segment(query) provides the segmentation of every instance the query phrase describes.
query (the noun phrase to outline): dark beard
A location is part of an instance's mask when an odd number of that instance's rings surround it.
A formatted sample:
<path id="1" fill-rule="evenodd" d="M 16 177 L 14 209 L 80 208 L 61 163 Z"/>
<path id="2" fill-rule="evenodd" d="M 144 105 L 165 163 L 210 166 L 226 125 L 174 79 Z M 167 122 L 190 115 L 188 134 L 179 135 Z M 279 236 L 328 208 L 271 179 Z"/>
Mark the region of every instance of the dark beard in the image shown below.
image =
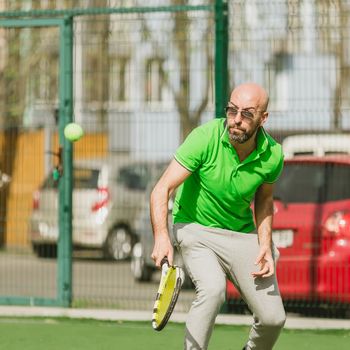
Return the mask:
<path id="1" fill-rule="evenodd" d="M 230 136 L 230 140 L 242 144 L 249 140 L 252 135 L 246 134 L 248 133 L 244 133 L 241 135 L 228 135 Z"/>
<path id="2" fill-rule="evenodd" d="M 229 135 L 230 140 L 242 144 L 246 142 L 252 137 L 256 130 L 256 129 L 250 133 L 246 133 L 246 132 L 240 135 L 230 134 Z"/>

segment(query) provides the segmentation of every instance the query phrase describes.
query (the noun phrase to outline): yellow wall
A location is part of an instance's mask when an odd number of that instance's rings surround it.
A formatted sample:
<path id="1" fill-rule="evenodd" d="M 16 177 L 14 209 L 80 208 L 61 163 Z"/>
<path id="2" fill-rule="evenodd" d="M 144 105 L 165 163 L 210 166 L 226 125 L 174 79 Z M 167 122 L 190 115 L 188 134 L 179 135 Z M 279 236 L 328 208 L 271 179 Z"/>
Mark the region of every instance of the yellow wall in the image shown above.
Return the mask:
<path id="1" fill-rule="evenodd" d="M 45 151 L 44 147 L 45 143 L 43 130 L 20 133 L 17 142 L 17 151 L 15 155 L 14 166 L 12 174 L 8 174 L 13 178 L 9 188 L 9 195 L 7 201 L 7 213 L 5 233 L 5 238 L 6 246 L 25 246 L 29 245 L 28 236 L 28 222 L 32 209 L 32 197 L 33 193 L 44 179 L 44 161 Z M 106 155 L 108 147 L 108 142 L 106 134 L 102 133 L 96 134 L 87 134 L 80 140 L 74 144 L 74 159 L 90 158 L 94 158 Z M 58 139 L 57 135 L 53 135 L 52 150 L 57 150 L 58 143 Z M 4 151 L 4 137 L 0 133 L 0 151 Z"/>
<path id="2" fill-rule="evenodd" d="M 32 194 L 35 188 L 37 188 L 43 176 L 44 134 L 41 130 L 20 134 L 17 140 L 17 151 L 15 155 L 13 171 L 10 175 L 12 177 L 9 189 L 9 195 L 7 199 L 7 213 L 5 231 L 5 241 L 7 245 L 27 245 L 27 226 L 29 215 L 31 214 Z"/>

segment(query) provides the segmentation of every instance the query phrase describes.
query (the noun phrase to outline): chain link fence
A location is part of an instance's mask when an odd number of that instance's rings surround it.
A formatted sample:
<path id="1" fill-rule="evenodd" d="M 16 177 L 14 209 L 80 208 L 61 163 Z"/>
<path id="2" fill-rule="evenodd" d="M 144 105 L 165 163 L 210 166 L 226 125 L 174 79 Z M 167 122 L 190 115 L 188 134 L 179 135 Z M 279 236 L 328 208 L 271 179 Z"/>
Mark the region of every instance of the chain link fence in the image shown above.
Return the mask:
<path id="1" fill-rule="evenodd" d="M 214 1 L 149 0 L 147 12 L 140 1 L 95 0 L 85 1 L 0 1 L 3 18 L 25 18 L 26 11 L 35 11 L 32 18 L 73 15 L 73 76 L 74 94 L 73 119 L 84 127 L 85 136 L 74 144 L 73 217 L 73 306 L 150 310 L 159 277 L 150 260 L 152 241 L 148 202 L 149 191 L 180 143 L 194 127 L 215 117 L 215 22 Z M 2 175 L 0 205 L 0 243 L 0 295 L 4 304 L 7 296 L 24 297 L 56 298 L 57 285 L 58 191 L 51 171 L 58 164 L 59 68 L 59 34 L 57 28 L 0 28 L 0 169 Z M 246 81 L 254 81 L 266 87 L 270 94 L 269 118 L 266 130 L 285 145 L 285 153 L 306 155 L 350 152 L 349 75 L 349 1 L 331 1 L 233 0 L 228 3 L 228 79 L 230 88 Z M 277 272 L 286 305 L 290 310 L 338 316 L 348 314 L 350 298 L 350 281 L 349 222 L 350 196 L 348 188 L 350 162 L 344 154 L 341 161 L 309 160 L 287 164 L 275 203 L 277 209 L 274 239 L 280 250 L 281 256 Z M 194 293 L 190 283 L 180 296 L 177 311 L 188 311 Z M 235 312 L 242 308 L 237 294 L 229 284 L 226 311 Z M 290 135 L 307 137 L 303 139 L 289 139 Z M 129 10 L 112 13 L 116 8 Z M 303 184 L 299 179 L 310 179 Z"/>

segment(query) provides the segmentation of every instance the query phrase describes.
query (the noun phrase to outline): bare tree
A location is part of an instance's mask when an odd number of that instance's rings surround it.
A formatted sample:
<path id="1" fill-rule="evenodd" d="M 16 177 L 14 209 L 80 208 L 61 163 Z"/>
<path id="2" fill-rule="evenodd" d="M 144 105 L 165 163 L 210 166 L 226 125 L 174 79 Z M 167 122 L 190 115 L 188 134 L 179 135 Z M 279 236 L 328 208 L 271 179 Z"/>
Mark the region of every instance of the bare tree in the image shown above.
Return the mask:
<path id="1" fill-rule="evenodd" d="M 0 126 L 4 135 L 3 147 L 0 156 L 0 171 L 10 175 L 13 173 L 18 141 L 19 131 L 23 124 L 23 117 L 25 112 L 26 104 L 35 102 L 36 87 L 40 87 L 41 81 L 36 81 L 36 84 L 32 84 L 34 76 L 44 75 L 47 82 L 48 91 L 45 91 L 48 103 L 53 103 L 57 97 L 57 87 L 58 45 L 56 50 L 51 50 L 47 47 L 51 45 L 51 38 L 57 37 L 57 29 L 50 28 L 40 29 L 34 28 L 24 31 L 24 29 L 11 28 L 9 29 L 2 29 L 3 38 L 5 43 L 3 48 L 4 52 L 0 73 Z M 0 246 L 5 244 L 5 232 L 7 212 L 7 204 L 11 186 L 11 182 L 10 185 L 3 188 L 1 192 L 0 209 Z M 16 0 L 6 3 L 6 10 L 20 10 L 23 3 L 21 0 Z M 41 3 L 38 1 L 32 3 L 32 9 L 41 9 Z M 50 2 L 50 8 L 54 8 L 55 2 Z M 42 62 L 48 68 L 42 71 Z M 22 47 L 25 40 L 26 48 Z M 42 40 L 45 35 L 46 40 Z"/>
<path id="2" fill-rule="evenodd" d="M 159 55 L 158 61 L 162 61 L 162 48 L 166 41 L 164 40 L 169 40 L 166 50 L 170 49 L 175 52 L 176 57 L 171 59 L 176 61 L 176 69 L 178 72 L 178 82 L 174 75 L 164 71 L 162 66 L 160 74 L 163 79 L 160 79 L 160 83 L 164 83 L 171 93 L 173 97 L 179 117 L 180 129 L 180 142 L 200 123 L 203 113 L 207 108 L 210 97 L 210 85 L 213 84 L 213 40 L 211 40 L 211 35 L 213 27 L 211 23 L 212 18 L 199 18 L 193 19 L 188 11 L 179 11 L 173 13 L 168 23 L 167 28 L 171 28 L 169 33 L 164 29 L 164 36 L 153 35 L 154 26 L 145 19 L 142 23 L 142 39 L 152 44 L 154 49 L 154 53 Z M 194 49 L 194 45 L 199 45 L 202 56 L 205 61 L 204 68 L 200 74 L 203 74 L 202 80 L 206 86 L 196 86 L 191 73 L 199 67 L 193 67 L 193 60 L 191 63 L 191 58 L 193 58 L 193 53 L 198 47 Z M 198 89 L 202 92 L 202 96 L 195 107 L 191 98 L 194 89 Z M 181 0 L 169 0 L 169 4 L 173 6 L 182 6 L 190 4 L 190 0 L 185 1 Z M 195 35 L 200 42 L 193 42 L 191 30 L 200 31 L 201 38 L 198 39 L 199 35 Z M 193 29 L 194 21 L 200 21 L 202 28 Z M 210 4 L 214 0 L 208 0 Z"/>
<path id="3" fill-rule="evenodd" d="M 5 29 L 6 53 L 3 66 L 0 72 L 0 118 L 1 125 L 4 135 L 3 147 L 0 156 L 0 171 L 8 174 L 12 174 L 13 170 L 17 146 L 18 133 L 24 106 L 23 101 L 23 82 L 19 79 L 20 59 L 20 48 L 19 35 L 20 29 Z M 4 245 L 6 235 L 5 231 L 7 212 L 7 204 L 9 196 L 9 192 L 10 186 L 2 188 L 0 204 L 0 246 Z M 20 9 L 20 0 L 13 3 L 13 10 Z"/>
<path id="4" fill-rule="evenodd" d="M 344 97 L 348 97 L 344 92 L 348 89 L 348 85 L 350 81 L 350 70 L 349 61 L 346 57 L 348 53 L 349 46 L 348 42 L 349 20 L 349 9 L 345 8 L 342 0 L 337 0 L 334 2 L 338 10 L 339 22 L 339 40 L 334 46 L 334 52 L 336 56 L 337 64 L 338 67 L 337 72 L 336 86 L 334 96 L 334 115 L 332 123 L 332 129 L 339 132 L 342 128 L 342 106 L 344 101 Z"/>
<path id="5" fill-rule="evenodd" d="M 342 128 L 342 110 L 345 99 L 349 99 L 349 95 L 345 92 L 349 90 L 348 86 L 350 82 L 350 70 L 349 59 L 347 58 L 349 47 L 348 37 L 349 27 L 349 8 L 343 0 L 316 0 L 316 6 L 318 13 L 318 19 L 319 23 L 318 28 L 319 34 L 321 38 L 322 49 L 327 52 L 335 54 L 336 62 L 336 86 L 334 91 L 333 106 L 333 118 L 331 124 L 332 131 L 340 131 Z"/>
<path id="6" fill-rule="evenodd" d="M 174 16 L 175 23 L 173 31 L 173 41 L 174 45 L 177 49 L 180 75 L 180 82 L 178 92 L 173 89 L 175 101 L 180 119 L 180 139 L 182 140 L 199 124 L 202 114 L 205 110 L 208 104 L 209 98 L 209 89 L 210 79 L 212 76 L 210 71 L 212 68 L 213 60 L 210 53 L 212 43 L 207 39 L 205 43 L 205 50 L 203 53 L 207 62 L 207 68 L 205 72 L 202 73 L 206 75 L 205 83 L 204 95 L 198 106 L 194 110 L 190 110 L 190 90 L 191 86 L 190 75 L 190 70 L 193 69 L 190 62 L 191 48 L 190 36 L 189 34 L 191 21 L 188 12 L 176 12 Z M 171 0 L 172 5 L 183 5 L 183 0 Z M 205 34 L 209 33 L 209 29 L 207 29 Z M 207 34 L 203 37 L 208 38 Z"/>
<path id="7" fill-rule="evenodd" d="M 108 81 L 110 65 L 109 56 L 110 19 L 110 15 L 95 15 L 90 17 L 84 24 L 86 30 L 82 34 L 84 37 L 84 41 L 90 41 L 92 45 L 86 47 L 85 55 L 87 54 L 89 58 L 85 67 L 88 72 L 86 80 L 84 82 L 88 92 L 87 102 L 90 102 L 94 104 L 99 120 L 103 125 L 107 120 L 107 105 L 109 97 L 109 86 Z M 108 7 L 110 1 L 106 0 L 90 0 L 91 7 Z"/>

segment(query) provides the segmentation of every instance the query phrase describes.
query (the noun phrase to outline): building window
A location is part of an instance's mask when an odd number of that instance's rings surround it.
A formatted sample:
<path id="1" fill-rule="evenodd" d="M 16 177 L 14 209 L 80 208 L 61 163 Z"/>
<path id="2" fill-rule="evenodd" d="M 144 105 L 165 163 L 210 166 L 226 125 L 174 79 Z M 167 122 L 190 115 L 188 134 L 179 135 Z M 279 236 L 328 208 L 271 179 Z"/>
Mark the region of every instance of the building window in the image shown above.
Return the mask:
<path id="1" fill-rule="evenodd" d="M 112 57 L 110 61 L 111 68 L 110 77 L 110 101 L 115 102 L 125 102 L 130 100 L 130 83 L 131 79 L 130 74 L 130 57 Z"/>
<path id="2" fill-rule="evenodd" d="M 152 58 L 146 61 L 146 65 L 145 94 L 145 98 L 146 102 L 161 102 L 163 98 L 163 92 L 165 84 L 165 78 L 163 66 L 164 62 L 163 58 Z"/>

